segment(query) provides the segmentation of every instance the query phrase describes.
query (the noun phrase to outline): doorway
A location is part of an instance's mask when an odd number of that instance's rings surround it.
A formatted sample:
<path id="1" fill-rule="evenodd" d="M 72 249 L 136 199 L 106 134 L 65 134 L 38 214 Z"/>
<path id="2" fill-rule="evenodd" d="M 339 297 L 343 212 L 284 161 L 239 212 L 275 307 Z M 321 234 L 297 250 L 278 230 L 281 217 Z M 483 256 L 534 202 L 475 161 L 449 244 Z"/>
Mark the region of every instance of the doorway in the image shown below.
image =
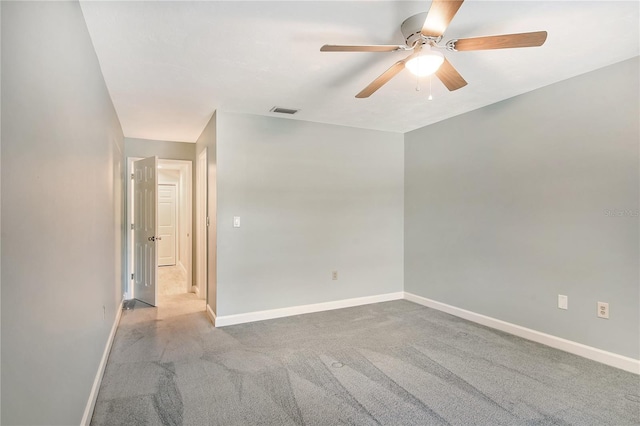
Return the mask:
<path id="1" fill-rule="evenodd" d="M 192 165 L 191 161 L 159 159 L 157 163 L 157 221 L 157 252 L 158 266 L 156 271 L 157 275 L 157 288 L 158 302 L 164 297 L 178 294 L 197 293 L 196 288 L 193 284 L 193 241 L 192 200 L 193 196 Z M 135 298 L 134 272 L 136 268 L 134 254 L 134 217 L 135 209 L 133 185 L 132 180 L 127 180 L 127 233 L 128 260 L 127 272 L 130 279 L 127 286 L 126 299 Z M 129 175 L 133 177 L 132 173 L 134 162 L 141 158 L 129 157 L 128 162 Z"/>
<path id="2" fill-rule="evenodd" d="M 157 227 L 159 237 L 157 242 L 158 260 L 157 283 L 159 300 L 166 296 L 185 293 L 189 291 L 187 287 L 187 272 L 180 255 L 180 236 L 187 232 L 183 229 L 182 216 L 179 207 L 179 182 L 180 178 L 178 170 L 168 170 L 163 168 L 158 170 Z"/>

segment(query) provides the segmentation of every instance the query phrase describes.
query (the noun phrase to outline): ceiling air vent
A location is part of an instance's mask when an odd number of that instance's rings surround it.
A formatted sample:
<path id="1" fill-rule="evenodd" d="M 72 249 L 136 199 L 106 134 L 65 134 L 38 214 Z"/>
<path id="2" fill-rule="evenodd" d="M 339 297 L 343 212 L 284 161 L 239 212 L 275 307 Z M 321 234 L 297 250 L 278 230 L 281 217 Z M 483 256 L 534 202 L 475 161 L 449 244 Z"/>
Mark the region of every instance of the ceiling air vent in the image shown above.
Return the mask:
<path id="1" fill-rule="evenodd" d="M 285 108 L 279 107 L 274 107 L 269 111 L 276 113 L 287 114 L 292 115 L 298 112 L 300 110 L 294 109 Z"/>

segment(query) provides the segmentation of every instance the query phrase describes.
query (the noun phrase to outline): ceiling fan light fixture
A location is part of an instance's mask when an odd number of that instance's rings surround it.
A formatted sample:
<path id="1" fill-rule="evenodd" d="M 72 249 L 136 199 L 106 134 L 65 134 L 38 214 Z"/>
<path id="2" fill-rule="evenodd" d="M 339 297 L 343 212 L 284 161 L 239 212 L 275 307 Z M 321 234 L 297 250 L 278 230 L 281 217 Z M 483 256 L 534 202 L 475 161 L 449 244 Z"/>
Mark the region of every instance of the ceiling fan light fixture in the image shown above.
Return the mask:
<path id="1" fill-rule="evenodd" d="M 430 46 L 424 46 L 419 55 L 406 62 L 405 66 L 415 75 L 421 77 L 430 75 L 437 71 L 444 61 L 444 56 L 441 52 L 431 49 Z"/>

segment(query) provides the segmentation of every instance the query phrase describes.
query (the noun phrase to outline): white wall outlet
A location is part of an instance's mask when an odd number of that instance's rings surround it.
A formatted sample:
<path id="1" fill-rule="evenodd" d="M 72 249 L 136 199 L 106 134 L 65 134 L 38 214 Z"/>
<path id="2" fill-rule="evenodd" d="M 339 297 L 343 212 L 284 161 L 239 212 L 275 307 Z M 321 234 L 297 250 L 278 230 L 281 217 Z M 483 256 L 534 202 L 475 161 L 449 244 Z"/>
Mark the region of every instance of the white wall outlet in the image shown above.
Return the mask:
<path id="1" fill-rule="evenodd" d="M 561 309 L 567 310 L 568 308 L 568 296 L 564 295 L 558 295 L 558 308 Z"/>
<path id="2" fill-rule="evenodd" d="M 240 227 L 240 217 L 238 216 L 234 216 L 233 219 L 233 227 L 238 228 Z"/>
<path id="3" fill-rule="evenodd" d="M 332 280 L 338 280 L 338 271 L 332 271 Z"/>
<path id="4" fill-rule="evenodd" d="M 609 304 L 605 302 L 597 302 L 597 317 L 605 319 L 609 319 Z"/>

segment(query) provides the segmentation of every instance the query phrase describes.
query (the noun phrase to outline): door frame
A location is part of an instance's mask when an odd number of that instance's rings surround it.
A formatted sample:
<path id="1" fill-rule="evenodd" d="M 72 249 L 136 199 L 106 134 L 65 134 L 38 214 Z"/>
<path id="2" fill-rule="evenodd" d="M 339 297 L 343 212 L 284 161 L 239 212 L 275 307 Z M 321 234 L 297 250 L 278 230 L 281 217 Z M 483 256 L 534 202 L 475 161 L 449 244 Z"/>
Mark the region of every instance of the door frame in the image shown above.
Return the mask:
<path id="1" fill-rule="evenodd" d="M 185 179 L 186 195 L 186 220 L 189 233 L 187 240 L 187 258 L 185 267 L 187 271 L 186 292 L 194 292 L 193 281 L 193 176 L 192 172 L 193 168 L 193 162 L 189 160 L 178 160 L 159 158 L 157 164 L 180 170 L 180 177 Z M 135 269 L 133 254 L 133 232 L 132 228 L 133 220 L 133 188 L 131 176 L 133 172 L 133 163 L 138 160 L 143 159 L 142 157 L 127 157 L 127 173 L 125 181 L 125 185 L 126 197 L 125 201 L 126 231 L 126 273 L 125 280 L 126 284 L 125 299 L 131 299 L 134 297 L 133 290 L 133 283 L 131 276 Z"/>

